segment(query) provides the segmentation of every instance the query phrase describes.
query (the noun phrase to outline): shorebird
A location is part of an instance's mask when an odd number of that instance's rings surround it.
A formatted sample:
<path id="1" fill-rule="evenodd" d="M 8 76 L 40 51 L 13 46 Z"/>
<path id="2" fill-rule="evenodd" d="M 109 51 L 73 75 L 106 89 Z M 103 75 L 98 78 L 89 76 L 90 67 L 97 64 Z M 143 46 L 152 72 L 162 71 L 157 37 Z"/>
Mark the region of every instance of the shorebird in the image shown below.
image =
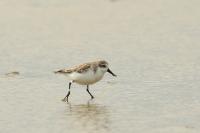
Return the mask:
<path id="1" fill-rule="evenodd" d="M 81 85 L 85 85 L 87 86 L 86 90 L 89 94 L 91 97 L 92 100 L 95 97 L 90 93 L 89 89 L 89 85 L 93 84 L 101 80 L 106 72 L 110 73 L 113 76 L 117 76 L 109 69 L 108 64 L 105 60 L 100 60 L 98 61 L 90 62 L 79 65 L 68 69 L 66 68 L 65 68 L 54 72 L 57 73 L 62 74 L 66 76 L 70 79 L 69 85 L 69 89 L 67 95 L 61 100 L 65 102 L 67 101 L 68 103 L 68 98 L 70 94 L 70 90 L 71 86 L 72 83 L 76 83 Z"/>

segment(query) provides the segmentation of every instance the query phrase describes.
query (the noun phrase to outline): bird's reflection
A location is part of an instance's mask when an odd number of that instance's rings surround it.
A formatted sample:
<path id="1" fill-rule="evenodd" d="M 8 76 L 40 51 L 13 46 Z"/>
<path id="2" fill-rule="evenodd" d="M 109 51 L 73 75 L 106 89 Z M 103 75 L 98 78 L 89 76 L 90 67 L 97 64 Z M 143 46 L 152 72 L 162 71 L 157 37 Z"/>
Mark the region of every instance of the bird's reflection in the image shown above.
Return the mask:
<path id="1" fill-rule="evenodd" d="M 72 124 L 77 127 L 82 128 L 88 132 L 104 132 L 109 131 L 109 123 L 110 125 L 109 119 L 109 115 L 107 109 L 107 107 L 102 105 L 91 103 L 93 102 L 89 100 L 86 104 L 73 105 L 69 103 L 68 106 L 68 108 L 70 112 L 70 114 L 74 120 Z"/>

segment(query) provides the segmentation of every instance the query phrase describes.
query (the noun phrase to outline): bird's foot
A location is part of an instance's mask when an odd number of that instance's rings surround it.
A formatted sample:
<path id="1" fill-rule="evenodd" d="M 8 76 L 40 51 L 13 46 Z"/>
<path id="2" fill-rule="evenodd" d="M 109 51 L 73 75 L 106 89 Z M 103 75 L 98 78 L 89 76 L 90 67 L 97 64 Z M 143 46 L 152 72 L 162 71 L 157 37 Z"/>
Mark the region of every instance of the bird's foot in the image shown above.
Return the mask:
<path id="1" fill-rule="evenodd" d="M 64 102 L 68 102 L 68 99 L 64 98 L 61 100 Z"/>

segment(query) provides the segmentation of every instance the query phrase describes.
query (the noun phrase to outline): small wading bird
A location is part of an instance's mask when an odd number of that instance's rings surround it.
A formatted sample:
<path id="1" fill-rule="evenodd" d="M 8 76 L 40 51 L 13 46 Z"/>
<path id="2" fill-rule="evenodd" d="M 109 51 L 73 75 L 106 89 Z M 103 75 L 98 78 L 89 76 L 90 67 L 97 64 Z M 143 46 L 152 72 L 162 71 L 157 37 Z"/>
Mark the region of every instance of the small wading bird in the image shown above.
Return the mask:
<path id="1" fill-rule="evenodd" d="M 114 76 L 117 76 L 109 69 L 107 61 L 101 60 L 99 61 L 90 62 L 79 65 L 72 68 L 66 69 L 62 69 L 54 72 L 57 73 L 62 74 L 68 76 L 71 81 L 69 83 L 69 90 L 67 94 L 67 95 L 61 100 L 65 102 L 67 101 L 68 103 L 68 98 L 70 94 L 70 91 L 71 85 L 73 82 L 77 83 L 81 85 L 86 85 L 87 87 L 86 89 L 89 94 L 90 94 L 92 100 L 95 97 L 90 93 L 89 89 L 89 85 L 93 84 L 97 82 L 102 79 L 105 73 L 108 72 Z"/>

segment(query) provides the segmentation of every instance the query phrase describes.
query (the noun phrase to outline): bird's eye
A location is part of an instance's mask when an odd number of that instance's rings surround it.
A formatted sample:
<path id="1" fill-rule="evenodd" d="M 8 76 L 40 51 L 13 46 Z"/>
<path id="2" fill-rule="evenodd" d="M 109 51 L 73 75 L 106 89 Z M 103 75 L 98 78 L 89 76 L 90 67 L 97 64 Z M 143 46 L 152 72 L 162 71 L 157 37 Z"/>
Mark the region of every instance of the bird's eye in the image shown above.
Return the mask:
<path id="1" fill-rule="evenodd" d="M 101 65 L 99 66 L 105 68 L 107 66 L 105 65 Z"/>

